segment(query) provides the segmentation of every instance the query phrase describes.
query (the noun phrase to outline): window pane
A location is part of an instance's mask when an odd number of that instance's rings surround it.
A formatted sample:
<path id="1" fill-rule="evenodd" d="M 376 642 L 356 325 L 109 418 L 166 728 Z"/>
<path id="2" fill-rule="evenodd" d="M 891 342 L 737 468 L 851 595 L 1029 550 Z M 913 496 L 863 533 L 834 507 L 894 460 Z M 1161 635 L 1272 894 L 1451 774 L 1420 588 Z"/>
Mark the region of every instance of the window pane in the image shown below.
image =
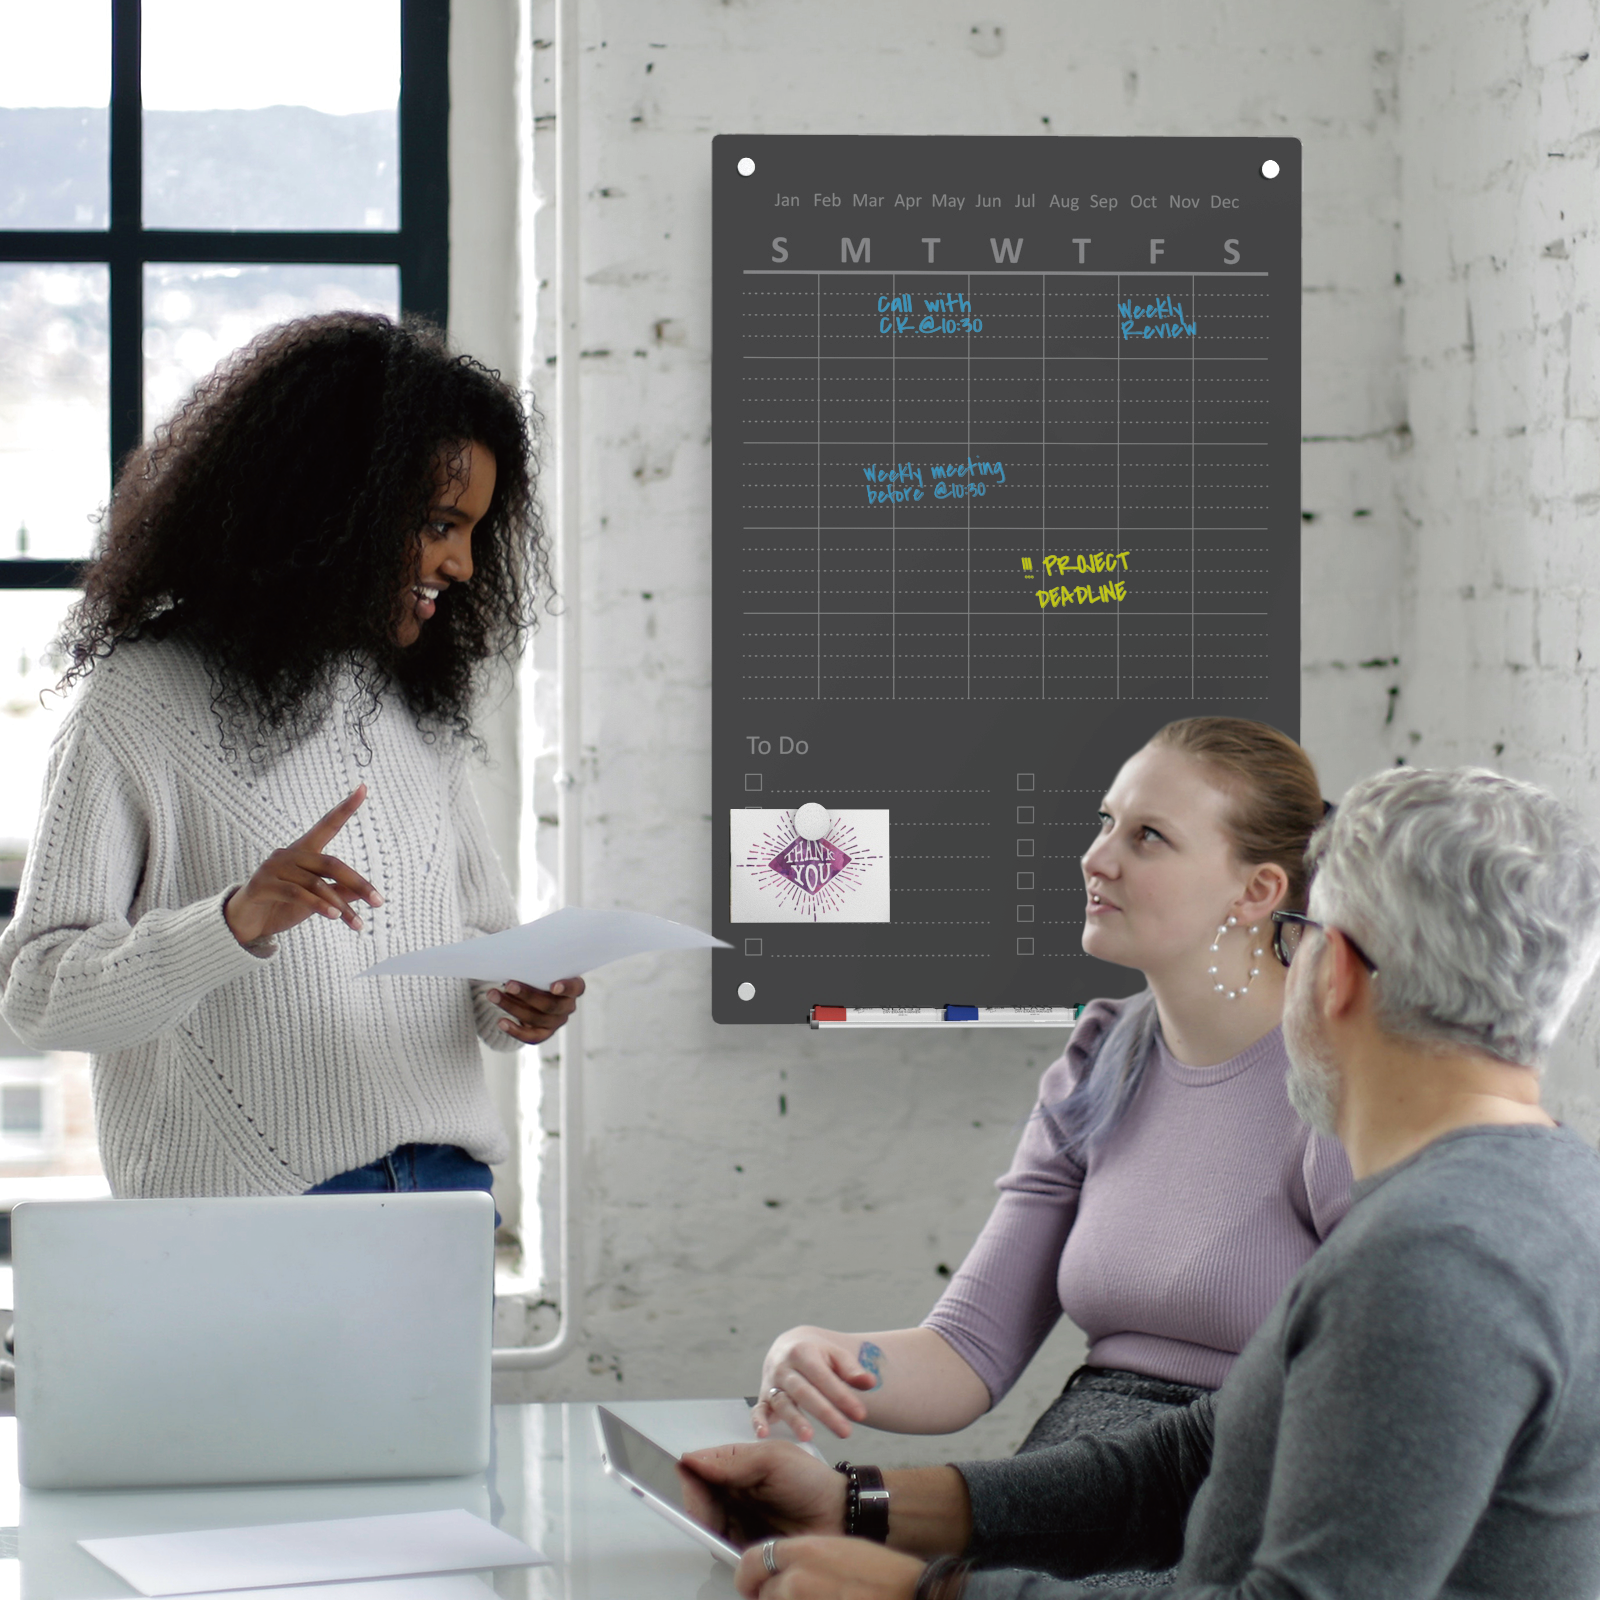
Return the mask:
<path id="1" fill-rule="evenodd" d="M 42 1136 L 44 1129 L 43 1086 L 36 1084 L 7 1084 L 0 1087 L 0 1131 L 9 1136 Z"/>
<path id="2" fill-rule="evenodd" d="M 0 229 L 105 229 L 108 225 L 109 152 L 107 111 L 110 83 L 110 0 L 51 0 L 46 4 L 5 6 L 0 53 Z"/>
<path id="3" fill-rule="evenodd" d="M 78 558 L 90 553 L 97 514 L 109 496 L 109 403 L 108 272 L 102 264 L 0 264 L 0 557 Z"/>
<path id="4" fill-rule="evenodd" d="M 146 434 L 165 418 L 222 359 L 269 326 L 311 313 L 341 309 L 365 310 L 399 315 L 398 268 L 342 265 L 227 266 L 152 263 L 145 268 L 144 411 Z"/>
<path id="5" fill-rule="evenodd" d="M 215 0 L 145 0 L 143 9 L 144 217 L 146 227 L 210 229 L 397 229 L 400 0 L 276 0 L 272 6 L 221 5 Z"/>
<path id="6" fill-rule="evenodd" d="M 35 826 L 49 746 L 67 706 L 68 697 L 53 692 L 66 663 L 53 644 L 76 594 L 70 591 L 0 589 L 0 745 L 0 923 L 10 916 L 24 858 Z"/>

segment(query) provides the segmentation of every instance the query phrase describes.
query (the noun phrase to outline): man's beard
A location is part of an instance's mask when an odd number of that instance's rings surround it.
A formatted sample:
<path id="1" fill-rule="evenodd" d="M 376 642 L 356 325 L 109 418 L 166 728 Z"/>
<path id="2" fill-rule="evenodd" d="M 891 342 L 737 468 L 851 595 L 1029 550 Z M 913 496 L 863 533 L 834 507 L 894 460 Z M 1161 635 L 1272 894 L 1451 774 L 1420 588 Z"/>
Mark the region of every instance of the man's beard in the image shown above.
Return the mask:
<path id="1" fill-rule="evenodd" d="M 1336 1066 L 1318 1029 L 1313 1007 L 1298 999 L 1293 988 L 1283 1015 L 1283 1035 L 1290 1062 L 1286 1083 L 1289 1100 L 1299 1118 L 1316 1132 L 1330 1138 L 1335 1137 L 1342 1085 Z M 1308 982 L 1303 989 L 1308 1001 L 1311 986 Z"/>

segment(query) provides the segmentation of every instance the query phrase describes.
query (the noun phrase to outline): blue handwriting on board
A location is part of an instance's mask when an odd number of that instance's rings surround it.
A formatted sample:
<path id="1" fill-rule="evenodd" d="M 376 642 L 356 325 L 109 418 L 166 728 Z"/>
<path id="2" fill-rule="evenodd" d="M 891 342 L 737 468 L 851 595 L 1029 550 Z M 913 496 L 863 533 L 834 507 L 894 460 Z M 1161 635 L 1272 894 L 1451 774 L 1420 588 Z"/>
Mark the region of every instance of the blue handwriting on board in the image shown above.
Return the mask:
<path id="1" fill-rule="evenodd" d="M 1182 303 L 1169 296 L 1160 296 L 1154 303 L 1142 305 L 1130 301 L 1118 302 L 1118 311 L 1121 322 L 1121 338 L 1126 339 L 1139 339 L 1192 337 L 1196 331 L 1196 324 L 1185 320 Z"/>
<path id="2" fill-rule="evenodd" d="M 964 462 L 933 466 L 930 471 L 935 480 L 934 499 L 960 499 L 981 498 L 987 494 L 988 486 L 982 479 L 995 478 L 1002 486 L 1006 480 L 1005 468 L 1000 461 L 982 461 L 969 458 Z"/>
<path id="3" fill-rule="evenodd" d="M 1002 485 L 1007 481 L 1003 462 L 968 459 L 964 461 L 929 464 L 925 475 L 923 466 L 906 463 L 889 466 L 874 464 L 862 468 L 867 483 L 868 504 L 918 503 L 927 497 L 928 479 L 932 478 L 932 497 L 936 500 L 981 498 L 987 494 L 989 485 L 985 480 L 992 479 Z"/>
<path id="4" fill-rule="evenodd" d="M 868 484 L 868 504 L 893 504 L 922 501 L 925 497 L 925 487 L 922 467 L 907 463 L 899 463 L 891 467 L 874 464 L 862 468 Z"/>
<path id="5" fill-rule="evenodd" d="M 916 298 L 909 294 L 877 297 L 877 310 L 880 316 L 880 333 L 913 334 L 949 334 L 982 332 L 983 317 L 973 317 L 970 299 L 961 292 L 951 292 L 932 298 L 922 297 L 920 309 Z"/>

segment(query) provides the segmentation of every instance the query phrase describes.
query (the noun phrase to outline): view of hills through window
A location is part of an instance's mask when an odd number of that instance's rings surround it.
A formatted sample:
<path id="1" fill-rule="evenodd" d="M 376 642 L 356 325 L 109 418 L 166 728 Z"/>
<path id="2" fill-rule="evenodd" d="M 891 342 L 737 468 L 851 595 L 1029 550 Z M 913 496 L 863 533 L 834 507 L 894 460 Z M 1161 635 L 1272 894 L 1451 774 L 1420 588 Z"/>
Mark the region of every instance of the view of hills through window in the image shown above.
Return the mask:
<path id="1" fill-rule="evenodd" d="M 312 230 L 396 229 L 399 222 L 396 112 L 392 109 L 335 115 L 302 106 L 282 105 L 243 110 L 144 111 L 144 218 L 147 227 Z M 97 229 L 107 226 L 106 164 L 108 111 L 104 108 L 0 107 L 0 228 Z"/>

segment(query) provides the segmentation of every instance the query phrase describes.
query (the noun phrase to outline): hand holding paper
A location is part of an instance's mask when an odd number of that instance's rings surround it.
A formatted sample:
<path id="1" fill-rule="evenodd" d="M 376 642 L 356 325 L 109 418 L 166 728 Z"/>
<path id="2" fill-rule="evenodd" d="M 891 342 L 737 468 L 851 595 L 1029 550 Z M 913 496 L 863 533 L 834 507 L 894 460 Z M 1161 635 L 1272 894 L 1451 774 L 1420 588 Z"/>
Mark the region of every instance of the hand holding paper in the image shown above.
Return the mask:
<path id="1" fill-rule="evenodd" d="M 494 981 L 510 978 L 546 991 L 558 979 L 588 972 L 629 955 L 672 949 L 729 948 L 726 943 L 696 929 L 646 913 L 626 910 L 589 910 L 568 906 L 525 925 L 487 936 L 392 957 L 370 968 L 366 976 L 443 976 Z"/>
<path id="2" fill-rule="evenodd" d="M 576 1008 L 577 1002 L 587 988 L 582 977 L 568 977 L 554 983 L 548 992 L 510 979 L 501 987 L 487 990 L 487 999 L 507 1014 L 499 1019 L 498 1028 L 525 1044 L 540 1044 L 561 1028 Z"/>

